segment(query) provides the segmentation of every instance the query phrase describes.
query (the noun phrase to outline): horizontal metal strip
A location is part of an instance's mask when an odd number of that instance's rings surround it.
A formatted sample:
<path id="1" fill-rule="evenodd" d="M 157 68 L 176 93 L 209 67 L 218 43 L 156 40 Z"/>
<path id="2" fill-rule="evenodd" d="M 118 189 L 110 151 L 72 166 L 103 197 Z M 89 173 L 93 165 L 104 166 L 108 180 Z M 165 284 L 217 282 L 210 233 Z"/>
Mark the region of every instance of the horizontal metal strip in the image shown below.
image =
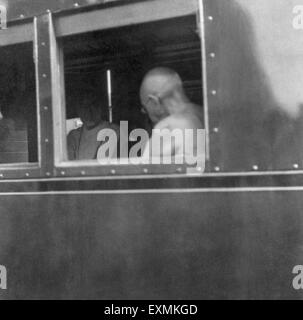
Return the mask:
<path id="1" fill-rule="evenodd" d="M 94 31 L 99 30 L 125 26 L 156 21 L 189 15 L 197 12 L 197 1 L 193 0 L 169 0 L 165 1 L 161 0 L 153 0 L 155 1 L 137 3 L 118 7 L 115 7 L 80 13 L 68 16 L 58 16 L 55 23 L 57 36 L 65 36 Z"/>
<path id="2" fill-rule="evenodd" d="M 33 23 L 28 23 L 20 25 L 10 26 L 6 29 L 2 30 L 0 30 L 0 47 L 2 46 L 6 46 L 15 44 L 28 42 L 32 42 L 34 38 L 34 32 Z"/>
<path id="3" fill-rule="evenodd" d="M 194 189 L 155 189 L 121 190 L 104 190 L 66 191 L 53 191 L 31 192 L 0 192 L 0 196 L 5 196 L 26 195 L 24 196 L 33 195 L 77 195 L 82 194 L 86 195 L 103 194 L 109 195 L 108 194 L 116 195 L 114 194 L 178 194 L 183 193 L 187 194 L 194 193 L 233 193 L 262 192 L 303 192 L 303 187 L 265 187 L 263 188 L 228 188 Z"/>

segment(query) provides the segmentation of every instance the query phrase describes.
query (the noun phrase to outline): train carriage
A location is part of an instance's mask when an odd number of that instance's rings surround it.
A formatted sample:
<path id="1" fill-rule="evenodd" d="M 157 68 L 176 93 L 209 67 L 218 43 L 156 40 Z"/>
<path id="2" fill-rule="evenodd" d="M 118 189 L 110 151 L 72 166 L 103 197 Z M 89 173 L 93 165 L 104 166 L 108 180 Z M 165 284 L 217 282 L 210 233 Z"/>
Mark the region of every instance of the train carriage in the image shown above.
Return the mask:
<path id="1" fill-rule="evenodd" d="M 302 243 L 303 171 L 303 128 L 302 115 L 303 91 L 302 0 L 77 0 L 9 0 L 0 0 L 1 19 L 0 44 L 0 264 L 7 268 L 8 276 L 7 290 L 0 290 L 0 299 L 301 299 L 300 281 L 296 284 L 295 266 L 303 265 Z M 102 96 L 102 114 L 107 121 L 118 124 L 127 120 L 130 131 L 137 128 L 152 129 L 146 115 L 140 112 L 139 88 L 144 74 L 157 65 L 172 68 L 180 74 L 188 97 L 201 107 L 205 132 L 205 168 L 176 164 L 115 164 L 101 165 L 98 161 L 70 160 L 67 153 L 67 136 L 70 131 L 81 126 L 76 108 L 93 92 Z"/>

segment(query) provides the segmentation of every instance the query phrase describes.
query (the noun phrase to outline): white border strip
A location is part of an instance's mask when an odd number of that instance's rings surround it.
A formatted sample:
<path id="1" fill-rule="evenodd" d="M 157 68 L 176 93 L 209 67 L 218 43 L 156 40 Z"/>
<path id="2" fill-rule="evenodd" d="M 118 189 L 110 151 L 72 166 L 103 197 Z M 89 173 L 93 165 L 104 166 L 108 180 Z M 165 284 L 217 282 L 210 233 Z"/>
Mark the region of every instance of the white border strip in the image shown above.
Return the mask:
<path id="1" fill-rule="evenodd" d="M 0 196 L 39 196 L 62 195 L 94 195 L 103 194 L 107 195 L 140 194 L 183 194 L 210 193 L 231 193 L 266 192 L 294 192 L 303 191 L 303 186 L 301 187 L 273 187 L 251 188 L 230 188 L 196 189 L 191 188 L 189 189 L 150 189 L 118 190 L 105 190 L 65 191 L 57 191 L 35 192 L 8 192 L 0 193 Z"/>
<path id="2" fill-rule="evenodd" d="M 208 87 L 207 64 L 207 57 L 206 40 L 205 29 L 206 25 L 205 24 L 205 16 L 203 0 L 198 0 L 199 2 L 199 19 L 201 39 L 202 67 L 203 98 L 204 118 L 204 122 L 206 133 L 206 160 L 210 160 L 210 137 L 209 118 L 209 114 L 208 91 Z"/>

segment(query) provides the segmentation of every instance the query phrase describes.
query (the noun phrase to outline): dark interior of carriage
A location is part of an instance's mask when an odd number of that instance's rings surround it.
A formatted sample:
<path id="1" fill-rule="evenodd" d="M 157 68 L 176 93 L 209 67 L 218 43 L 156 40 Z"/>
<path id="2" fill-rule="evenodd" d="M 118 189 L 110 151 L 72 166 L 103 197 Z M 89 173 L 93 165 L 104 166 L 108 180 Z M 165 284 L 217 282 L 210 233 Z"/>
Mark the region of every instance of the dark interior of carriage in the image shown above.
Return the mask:
<path id="1" fill-rule="evenodd" d="M 37 141 L 37 128 L 35 80 L 35 70 L 33 58 L 33 47 L 32 43 L 26 43 L 0 48 L 0 113 L 0 163 L 15 163 L 38 162 Z"/>
<path id="2" fill-rule="evenodd" d="M 202 106 L 201 55 L 200 39 L 197 32 L 196 16 L 186 17 L 151 23 L 136 25 L 72 36 L 61 39 L 64 53 L 66 104 L 66 120 L 78 118 L 77 107 L 78 103 L 85 103 L 85 97 L 95 91 L 100 99 L 100 111 L 104 120 L 109 120 L 107 80 L 107 70 L 111 71 L 113 123 L 119 124 L 123 119 L 128 121 L 130 131 L 135 128 L 143 128 L 150 132 L 151 126 L 147 115 L 142 113 L 139 97 L 139 90 L 142 79 L 146 72 L 156 66 L 170 67 L 178 72 L 183 80 L 187 94 L 192 101 Z M 0 144 L 0 163 L 13 163 L 34 162 L 38 161 L 35 71 L 33 56 L 33 43 L 24 43 L 0 48 Z"/>
<path id="3" fill-rule="evenodd" d="M 150 131 L 151 127 L 148 117 L 140 112 L 139 88 L 143 77 L 146 72 L 156 66 L 162 66 L 169 67 L 177 71 L 183 79 L 186 91 L 190 99 L 202 107 L 201 54 L 200 39 L 197 32 L 196 18 L 191 16 L 169 20 L 130 26 L 108 30 L 94 32 L 63 38 L 65 73 L 66 107 L 66 119 L 77 118 L 77 103 L 83 103 L 83 99 L 79 99 L 80 95 L 84 96 L 90 92 L 91 87 L 95 88 L 96 94 L 102 92 L 103 98 L 100 102 L 101 111 L 105 121 L 109 119 L 107 89 L 107 70 L 111 70 L 113 120 L 118 125 L 120 121 L 125 120 L 129 121 L 129 130 L 136 128 L 144 128 Z"/>

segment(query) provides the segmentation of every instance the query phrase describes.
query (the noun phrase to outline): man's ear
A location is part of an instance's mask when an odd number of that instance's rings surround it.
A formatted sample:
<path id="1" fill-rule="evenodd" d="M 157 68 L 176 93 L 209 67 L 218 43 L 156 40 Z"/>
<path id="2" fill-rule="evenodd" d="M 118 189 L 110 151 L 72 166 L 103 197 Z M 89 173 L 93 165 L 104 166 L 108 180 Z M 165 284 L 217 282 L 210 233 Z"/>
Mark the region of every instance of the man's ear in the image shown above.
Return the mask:
<path id="1" fill-rule="evenodd" d="M 152 101 L 154 105 L 155 104 L 156 105 L 160 103 L 158 102 L 160 102 L 158 97 L 156 95 L 150 94 L 149 96 L 148 94 L 148 99 Z"/>
<path id="2" fill-rule="evenodd" d="M 152 102 L 154 110 L 158 112 L 157 113 L 161 112 L 162 109 L 160 99 L 155 95 L 149 95 L 149 98 Z"/>

